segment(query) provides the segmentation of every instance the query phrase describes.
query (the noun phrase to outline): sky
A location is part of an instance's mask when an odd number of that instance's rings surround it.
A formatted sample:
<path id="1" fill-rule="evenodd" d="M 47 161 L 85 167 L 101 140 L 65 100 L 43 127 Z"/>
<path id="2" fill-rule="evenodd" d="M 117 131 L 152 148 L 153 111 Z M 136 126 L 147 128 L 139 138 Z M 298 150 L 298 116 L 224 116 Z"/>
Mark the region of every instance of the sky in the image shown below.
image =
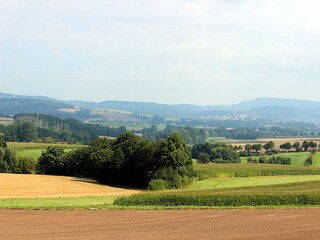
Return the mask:
<path id="1" fill-rule="evenodd" d="M 320 1 L 314 0 L 113 0 L 0 0 L 0 92 L 12 93 L 14 75 L 17 95 L 40 95 L 66 100 L 80 100 L 93 101 L 116 100 L 152 102 L 175 104 L 185 103 L 203 105 L 230 104 L 258 97 L 275 97 L 314 100 L 320 100 L 319 92 L 320 82 Z"/>

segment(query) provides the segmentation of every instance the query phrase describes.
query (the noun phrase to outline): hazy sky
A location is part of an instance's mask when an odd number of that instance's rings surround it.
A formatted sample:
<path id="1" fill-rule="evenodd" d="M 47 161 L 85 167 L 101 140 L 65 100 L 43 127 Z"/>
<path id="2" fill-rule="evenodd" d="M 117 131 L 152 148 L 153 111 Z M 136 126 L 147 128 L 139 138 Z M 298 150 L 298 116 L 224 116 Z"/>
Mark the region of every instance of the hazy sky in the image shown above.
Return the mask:
<path id="1" fill-rule="evenodd" d="M 12 74 L 16 79 L 16 94 L 35 95 L 44 95 L 60 99 L 74 99 L 99 101 L 108 100 L 150 101 L 164 103 L 221 104 L 235 103 L 247 99 L 263 96 L 320 100 L 320 1 L 315 0 L 75 0 L 0 0 L 0 92 L 12 92 Z"/>

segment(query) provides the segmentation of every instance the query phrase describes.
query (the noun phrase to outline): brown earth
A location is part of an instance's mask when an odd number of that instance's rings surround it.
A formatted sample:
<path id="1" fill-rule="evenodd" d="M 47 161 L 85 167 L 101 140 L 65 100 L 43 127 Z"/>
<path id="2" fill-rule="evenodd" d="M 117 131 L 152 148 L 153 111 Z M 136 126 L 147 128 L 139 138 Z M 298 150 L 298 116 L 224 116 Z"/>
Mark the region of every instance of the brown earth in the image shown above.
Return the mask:
<path id="1" fill-rule="evenodd" d="M 105 185 L 97 184 L 94 180 L 82 178 L 58 176 L 36 175 L 8 174 L 0 173 L 0 198 L 44 198 L 90 196 L 104 196 L 127 195 L 142 192 L 138 190 L 132 190 L 107 186 Z"/>
<path id="2" fill-rule="evenodd" d="M 187 240 L 208 240 L 233 239 L 242 240 L 297 239 L 301 240 L 306 239 L 311 240 L 320 238 L 320 209 L 268 209 L 266 210 L 212 210 L 148 211 L 42 211 L 16 210 L 0 210 L 0 239 L 13 240 L 40 240 L 45 239 L 60 240 L 64 239 L 77 240 L 103 239 L 118 240 L 158 240 L 163 239 L 176 240 L 180 239 Z"/>

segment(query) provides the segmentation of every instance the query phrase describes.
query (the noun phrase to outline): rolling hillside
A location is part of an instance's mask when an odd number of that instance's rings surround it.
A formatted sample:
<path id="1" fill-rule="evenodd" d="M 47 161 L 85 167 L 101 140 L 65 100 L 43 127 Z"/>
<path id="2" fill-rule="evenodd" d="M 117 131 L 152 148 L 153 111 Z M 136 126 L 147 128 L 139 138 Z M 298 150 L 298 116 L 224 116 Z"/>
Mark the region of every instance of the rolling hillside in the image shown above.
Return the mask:
<path id="1" fill-rule="evenodd" d="M 290 99 L 272 98 L 260 98 L 245 101 L 232 105 L 210 105 L 204 106 L 187 104 L 173 105 L 148 102 L 113 101 L 94 102 L 80 101 L 66 101 L 58 100 L 46 97 L 36 96 L 16 96 L 16 99 L 12 99 L 12 94 L 0 93 L 0 113 L 10 114 L 25 113 L 36 113 L 53 114 L 61 116 L 61 111 L 59 114 L 59 109 L 64 108 L 72 108 L 76 107 L 83 108 L 110 109 L 122 110 L 137 113 L 168 116 L 169 117 L 178 117 L 182 118 L 193 117 L 204 117 L 223 116 L 237 114 L 248 114 L 257 116 L 263 118 L 269 118 L 297 120 L 318 120 L 320 117 L 320 101 L 311 101 Z"/>

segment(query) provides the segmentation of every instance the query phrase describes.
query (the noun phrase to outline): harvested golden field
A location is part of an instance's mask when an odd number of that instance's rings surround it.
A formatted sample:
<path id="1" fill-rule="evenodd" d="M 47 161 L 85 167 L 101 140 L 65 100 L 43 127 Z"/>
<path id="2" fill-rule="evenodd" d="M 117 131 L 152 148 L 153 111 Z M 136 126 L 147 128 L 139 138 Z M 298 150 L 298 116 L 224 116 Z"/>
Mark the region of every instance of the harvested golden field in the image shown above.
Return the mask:
<path id="1" fill-rule="evenodd" d="M 127 195 L 142 192 L 138 190 L 131 190 L 103 185 L 96 183 L 94 180 L 81 178 L 58 176 L 36 175 L 8 174 L 0 173 L 0 198 L 42 198 L 69 197 L 92 196 L 104 196 Z"/>

